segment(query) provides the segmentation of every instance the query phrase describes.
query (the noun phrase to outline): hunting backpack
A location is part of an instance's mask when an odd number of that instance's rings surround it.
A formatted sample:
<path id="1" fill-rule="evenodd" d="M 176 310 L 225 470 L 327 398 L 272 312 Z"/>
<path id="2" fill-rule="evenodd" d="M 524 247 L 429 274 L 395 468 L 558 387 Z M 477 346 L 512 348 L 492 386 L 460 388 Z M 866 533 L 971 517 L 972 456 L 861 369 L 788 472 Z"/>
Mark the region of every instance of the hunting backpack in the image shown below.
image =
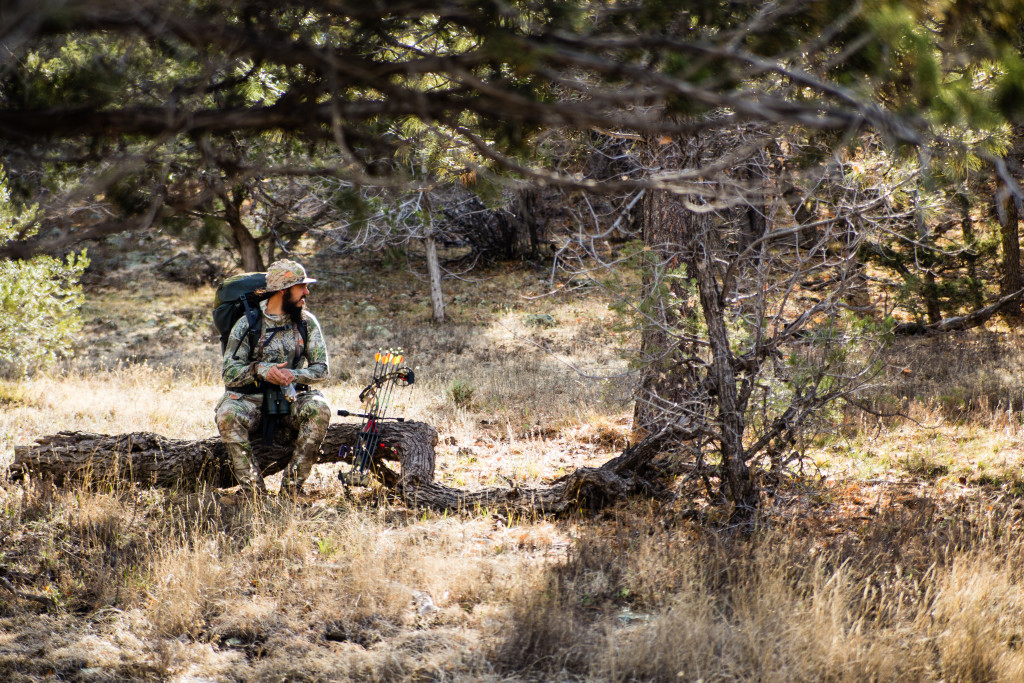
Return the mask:
<path id="1" fill-rule="evenodd" d="M 222 356 L 226 349 L 231 331 L 238 320 L 244 316 L 248 322 L 248 337 L 250 353 L 257 345 L 262 329 L 262 314 L 260 303 L 273 293 L 257 294 L 257 290 L 263 290 L 266 286 L 266 273 L 243 273 L 228 278 L 220 284 L 215 294 L 213 315 L 214 325 L 220 335 Z M 308 328 L 304 319 L 298 326 L 304 345 L 308 340 Z"/>

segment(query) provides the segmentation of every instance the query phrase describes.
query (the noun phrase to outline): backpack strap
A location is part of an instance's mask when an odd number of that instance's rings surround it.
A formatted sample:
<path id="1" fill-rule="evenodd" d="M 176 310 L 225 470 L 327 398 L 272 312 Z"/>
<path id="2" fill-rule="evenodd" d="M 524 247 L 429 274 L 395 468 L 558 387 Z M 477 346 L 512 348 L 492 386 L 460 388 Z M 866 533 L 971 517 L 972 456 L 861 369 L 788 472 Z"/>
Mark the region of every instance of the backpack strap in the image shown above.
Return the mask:
<path id="1" fill-rule="evenodd" d="M 250 360 L 255 347 L 259 340 L 262 326 L 262 312 L 259 306 L 254 306 L 249 300 L 248 296 L 244 295 L 239 298 L 245 310 L 245 317 L 247 321 L 248 328 L 249 358 L 246 360 Z M 237 360 L 237 355 L 241 340 L 239 340 L 232 356 L 233 359 Z"/>
<path id="2" fill-rule="evenodd" d="M 307 321 L 304 317 L 299 323 L 298 326 L 300 334 L 303 344 L 303 350 L 305 350 L 308 345 L 308 325 Z"/>

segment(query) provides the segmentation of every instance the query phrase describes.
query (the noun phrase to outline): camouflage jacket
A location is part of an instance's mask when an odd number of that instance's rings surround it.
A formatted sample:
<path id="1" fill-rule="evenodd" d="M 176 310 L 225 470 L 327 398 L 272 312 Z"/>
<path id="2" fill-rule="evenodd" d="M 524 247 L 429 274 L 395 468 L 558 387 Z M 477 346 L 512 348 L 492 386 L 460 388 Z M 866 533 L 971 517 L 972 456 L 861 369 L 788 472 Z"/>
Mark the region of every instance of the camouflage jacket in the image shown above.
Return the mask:
<path id="1" fill-rule="evenodd" d="M 289 364 L 298 384 L 312 385 L 326 381 L 329 373 L 329 364 L 326 346 L 321 328 L 315 316 L 304 309 L 301 315 L 307 324 L 308 338 L 304 346 L 297 326 L 293 325 L 287 315 L 270 315 L 266 313 L 266 301 L 260 304 L 263 311 L 261 336 L 251 359 L 248 335 L 248 325 L 244 315 L 232 328 L 223 359 L 222 375 L 226 388 L 242 389 L 257 380 L 266 380 L 266 374 L 272 366 L 283 362 Z"/>

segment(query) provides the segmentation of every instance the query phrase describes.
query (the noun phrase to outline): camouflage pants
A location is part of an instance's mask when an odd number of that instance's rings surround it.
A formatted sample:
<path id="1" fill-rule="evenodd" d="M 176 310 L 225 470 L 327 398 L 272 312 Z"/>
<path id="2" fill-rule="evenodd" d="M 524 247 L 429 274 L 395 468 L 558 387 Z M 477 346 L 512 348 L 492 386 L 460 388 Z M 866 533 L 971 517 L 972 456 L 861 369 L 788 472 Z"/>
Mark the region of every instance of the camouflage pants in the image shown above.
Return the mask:
<path id="1" fill-rule="evenodd" d="M 266 491 L 260 467 L 254 457 L 249 437 L 250 432 L 258 427 L 261 421 L 262 395 L 247 395 L 228 391 L 221 399 L 216 408 L 216 423 L 228 452 L 235 477 L 243 487 L 250 490 Z M 284 473 L 282 484 L 282 492 L 299 492 L 308 477 L 328 428 L 330 417 L 330 408 L 320 392 L 303 392 L 290 407 L 290 412 L 284 419 L 284 423 L 298 432 L 293 455 Z"/>

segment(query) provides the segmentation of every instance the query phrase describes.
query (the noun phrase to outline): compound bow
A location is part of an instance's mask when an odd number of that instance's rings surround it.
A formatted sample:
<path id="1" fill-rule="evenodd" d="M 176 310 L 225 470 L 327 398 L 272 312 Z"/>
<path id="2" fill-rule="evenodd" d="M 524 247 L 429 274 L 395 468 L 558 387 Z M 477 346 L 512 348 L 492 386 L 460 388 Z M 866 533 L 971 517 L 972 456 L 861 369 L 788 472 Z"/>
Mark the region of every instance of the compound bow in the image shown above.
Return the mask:
<path id="1" fill-rule="evenodd" d="M 380 422 L 390 419 L 404 423 L 404 417 L 390 417 L 386 415 L 395 387 L 412 385 L 416 379 L 412 368 L 400 366 L 404 356 L 396 351 L 388 351 L 375 354 L 375 364 L 371 381 L 359 394 L 359 399 L 363 406 L 363 412 L 356 413 L 345 410 L 337 410 L 339 416 L 350 416 L 363 418 L 364 422 L 359 430 L 357 440 L 352 453 L 352 466 L 348 471 L 340 470 L 337 478 L 349 486 L 368 486 L 370 482 L 369 473 L 374 456 L 379 448 L 384 448 L 380 430 Z M 343 458 L 348 446 L 342 446 L 338 458 Z"/>

